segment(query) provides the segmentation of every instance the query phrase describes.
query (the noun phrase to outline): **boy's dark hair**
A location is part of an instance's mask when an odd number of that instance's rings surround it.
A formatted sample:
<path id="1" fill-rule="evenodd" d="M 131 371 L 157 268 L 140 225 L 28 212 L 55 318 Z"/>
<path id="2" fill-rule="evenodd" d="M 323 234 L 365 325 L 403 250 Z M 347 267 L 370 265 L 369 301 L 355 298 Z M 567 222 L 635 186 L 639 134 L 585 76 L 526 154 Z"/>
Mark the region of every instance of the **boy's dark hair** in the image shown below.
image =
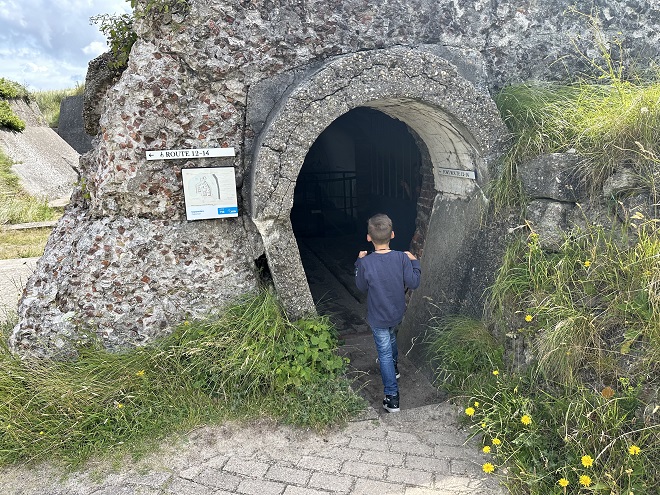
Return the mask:
<path id="1" fill-rule="evenodd" d="M 377 214 L 368 219 L 368 233 L 372 240 L 374 242 L 378 244 L 387 244 L 391 239 L 391 235 L 393 230 L 392 221 L 386 214 Z"/>

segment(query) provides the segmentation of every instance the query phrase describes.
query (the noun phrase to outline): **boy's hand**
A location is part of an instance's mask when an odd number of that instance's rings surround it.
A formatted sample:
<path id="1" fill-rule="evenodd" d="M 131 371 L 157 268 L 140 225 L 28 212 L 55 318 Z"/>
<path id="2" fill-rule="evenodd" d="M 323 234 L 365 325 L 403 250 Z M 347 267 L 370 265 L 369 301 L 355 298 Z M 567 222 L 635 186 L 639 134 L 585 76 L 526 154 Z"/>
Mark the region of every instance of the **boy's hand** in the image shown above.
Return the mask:
<path id="1" fill-rule="evenodd" d="M 411 260 L 415 260 L 417 259 L 411 252 L 407 251 L 405 251 L 405 253 L 408 257 Z"/>
<path id="2" fill-rule="evenodd" d="M 358 258 L 362 258 L 366 256 L 367 255 L 367 251 L 360 251 L 358 255 Z"/>

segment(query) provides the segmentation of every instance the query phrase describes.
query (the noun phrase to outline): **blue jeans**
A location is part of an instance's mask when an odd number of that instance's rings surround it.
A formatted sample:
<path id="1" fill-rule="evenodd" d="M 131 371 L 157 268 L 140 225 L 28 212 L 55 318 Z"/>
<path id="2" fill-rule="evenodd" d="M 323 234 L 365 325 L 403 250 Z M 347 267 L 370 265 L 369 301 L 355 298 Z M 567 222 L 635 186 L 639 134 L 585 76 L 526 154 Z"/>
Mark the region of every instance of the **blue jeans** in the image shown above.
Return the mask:
<path id="1" fill-rule="evenodd" d="M 395 373 L 395 362 L 397 362 L 398 354 L 395 327 L 383 328 L 372 327 L 372 331 L 378 355 L 381 376 L 384 388 L 384 395 L 396 395 L 398 392 L 398 385 Z"/>

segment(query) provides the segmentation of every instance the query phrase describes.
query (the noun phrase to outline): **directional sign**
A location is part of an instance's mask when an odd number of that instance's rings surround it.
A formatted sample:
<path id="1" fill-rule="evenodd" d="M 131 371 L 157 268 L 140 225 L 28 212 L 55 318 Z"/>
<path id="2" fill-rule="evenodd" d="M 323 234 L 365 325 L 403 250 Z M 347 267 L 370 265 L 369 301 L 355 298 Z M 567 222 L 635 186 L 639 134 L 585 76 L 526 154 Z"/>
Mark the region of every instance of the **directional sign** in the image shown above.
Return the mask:
<path id="1" fill-rule="evenodd" d="M 192 149 L 155 150 L 147 150 L 146 153 L 147 160 L 187 159 L 221 157 L 232 157 L 236 155 L 233 147 L 229 147 L 227 148 L 214 148 Z"/>
<path id="2" fill-rule="evenodd" d="M 471 170 L 448 169 L 446 168 L 438 168 L 438 174 L 441 175 L 462 178 L 466 178 L 476 180 L 476 175 L 475 171 Z"/>

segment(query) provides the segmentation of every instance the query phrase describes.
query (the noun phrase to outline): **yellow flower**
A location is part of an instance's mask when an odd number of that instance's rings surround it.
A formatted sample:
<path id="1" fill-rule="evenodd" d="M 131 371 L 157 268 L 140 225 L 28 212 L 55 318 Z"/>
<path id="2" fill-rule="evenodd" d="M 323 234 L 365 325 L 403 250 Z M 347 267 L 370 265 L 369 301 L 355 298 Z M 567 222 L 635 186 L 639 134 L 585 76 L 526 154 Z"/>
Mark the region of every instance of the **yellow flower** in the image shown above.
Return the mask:
<path id="1" fill-rule="evenodd" d="M 465 414 L 469 416 L 473 416 L 475 412 L 475 409 L 471 407 L 469 407 L 465 409 Z"/>
<path id="2" fill-rule="evenodd" d="M 521 418 L 521 422 L 525 425 L 530 425 L 532 422 L 532 418 L 528 415 L 523 415 Z"/>
<path id="3" fill-rule="evenodd" d="M 525 317 L 525 321 L 527 322 L 531 322 L 533 320 L 533 316 L 529 314 L 528 313 Z"/>
<path id="4" fill-rule="evenodd" d="M 581 457 L 581 462 L 584 467 L 590 467 L 592 466 L 594 461 L 592 457 L 588 455 L 585 455 Z"/>
<path id="5" fill-rule="evenodd" d="M 493 472 L 495 468 L 493 464 L 491 463 L 485 463 L 484 465 L 483 463 L 482 470 L 486 473 L 491 473 Z"/>
<path id="6" fill-rule="evenodd" d="M 141 377 L 145 375 L 145 370 L 138 370 L 140 371 L 136 372 L 136 376 Z"/>
<path id="7" fill-rule="evenodd" d="M 116 406 L 119 409 L 123 408 L 125 406 L 121 403 L 117 403 Z"/>
<path id="8" fill-rule="evenodd" d="M 477 401 L 474 402 L 474 406 L 475 408 L 479 407 L 480 403 Z"/>
<path id="9" fill-rule="evenodd" d="M 585 260 L 583 264 L 585 265 L 583 266 L 587 268 L 591 265 L 591 261 L 589 260 Z"/>
<path id="10" fill-rule="evenodd" d="M 486 428 L 487 425 L 486 422 L 482 422 L 480 425 L 482 428 Z"/>
<path id="11" fill-rule="evenodd" d="M 493 370 L 492 374 L 496 376 L 499 375 L 499 370 Z"/>
<path id="12" fill-rule="evenodd" d="M 631 445 L 628 450 L 630 455 L 638 455 L 641 451 L 641 449 L 639 447 L 635 445 Z"/>
<path id="13" fill-rule="evenodd" d="M 581 475 L 579 479 L 579 483 L 584 486 L 587 487 L 591 485 L 592 481 L 589 475 Z"/>
<path id="14" fill-rule="evenodd" d="M 486 445 L 486 446 L 483 447 L 482 451 L 487 454 L 489 454 L 491 451 L 491 447 Z"/>
<path id="15" fill-rule="evenodd" d="M 46 433 L 44 431 L 40 431 L 39 434 L 39 435 L 43 435 Z"/>
<path id="16" fill-rule="evenodd" d="M 569 485 L 569 481 L 565 478 L 562 478 L 558 480 L 558 484 L 562 487 L 565 487 Z"/>
<path id="17" fill-rule="evenodd" d="M 499 438 L 495 438 L 492 440 L 492 444 L 497 446 L 501 444 L 501 440 Z"/>

